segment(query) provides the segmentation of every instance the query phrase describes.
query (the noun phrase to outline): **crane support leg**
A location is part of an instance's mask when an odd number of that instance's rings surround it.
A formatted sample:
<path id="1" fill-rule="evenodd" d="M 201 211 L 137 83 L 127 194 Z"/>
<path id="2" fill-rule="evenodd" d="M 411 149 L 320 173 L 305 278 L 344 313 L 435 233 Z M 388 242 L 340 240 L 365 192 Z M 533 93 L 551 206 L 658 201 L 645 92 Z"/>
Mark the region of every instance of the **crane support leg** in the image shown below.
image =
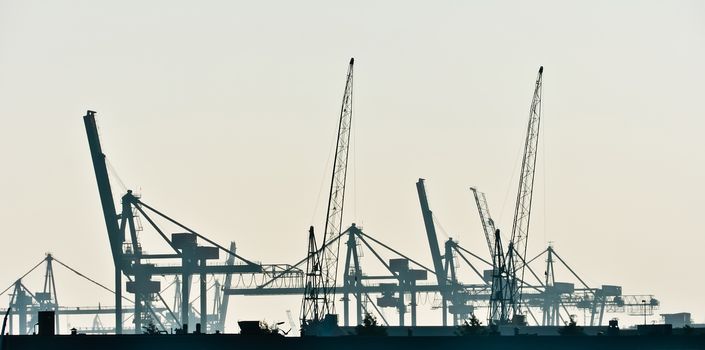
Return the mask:
<path id="1" fill-rule="evenodd" d="M 205 333 L 207 330 L 207 283 L 206 285 L 207 278 L 206 274 L 204 270 L 200 274 L 200 317 L 201 331 Z M 202 267 L 206 265 L 206 260 L 201 260 Z"/>
<path id="2" fill-rule="evenodd" d="M 181 297 L 181 308 L 182 316 L 181 314 L 182 332 L 188 332 L 189 315 L 190 305 L 189 301 L 190 297 L 189 295 L 190 279 L 190 274 L 187 270 L 187 268 L 185 265 L 182 272 Z"/>

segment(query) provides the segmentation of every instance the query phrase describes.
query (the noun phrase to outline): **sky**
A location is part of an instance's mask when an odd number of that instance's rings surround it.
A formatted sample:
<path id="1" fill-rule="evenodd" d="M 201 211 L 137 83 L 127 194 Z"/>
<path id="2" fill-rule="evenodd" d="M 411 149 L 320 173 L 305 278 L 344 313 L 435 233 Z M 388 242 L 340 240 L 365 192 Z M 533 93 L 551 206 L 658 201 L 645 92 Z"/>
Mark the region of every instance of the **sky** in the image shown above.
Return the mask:
<path id="1" fill-rule="evenodd" d="M 355 57 L 353 131 L 344 224 L 357 223 L 369 234 L 430 266 L 431 260 L 414 184 L 425 177 L 430 204 L 438 222 L 440 243 L 451 237 L 467 248 L 488 256 L 470 185 L 486 193 L 493 216 L 502 230 L 510 230 L 528 110 L 538 67 L 544 65 L 543 110 L 533 210 L 527 255 L 534 256 L 550 244 L 589 285 L 620 284 L 627 295 L 653 294 L 662 304 L 657 313 L 691 311 L 696 322 L 705 323 L 705 279 L 702 275 L 704 190 L 705 108 L 705 3 L 694 1 L 471 2 L 367 1 L 240 2 L 224 1 L 0 1 L 0 147 L 2 154 L 0 217 L 3 227 L 0 255 L 0 287 L 8 286 L 49 252 L 86 275 L 110 286 L 113 267 L 82 119 L 87 109 L 96 111 L 103 147 L 114 172 L 112 180 L 116 198 L 128 188 L 140 193 L 143 200 L 224 245 L 234 240 L 242 257 L 267 263 L 293 263 L 305 255 L 309 224 L 322 231 L 336 130 L 348 61 Z M 298 314 L 300 297 L 232 299 L 233 319 L 284 320 L 286 308 Z M 110 296 L 57 270 L 58 293 L 64 305 L 112 305 Z M 421 316 L 420 324 L 439 323 L 437 310 Z M 144 231 L 143 245 L 154 242 Z"/>

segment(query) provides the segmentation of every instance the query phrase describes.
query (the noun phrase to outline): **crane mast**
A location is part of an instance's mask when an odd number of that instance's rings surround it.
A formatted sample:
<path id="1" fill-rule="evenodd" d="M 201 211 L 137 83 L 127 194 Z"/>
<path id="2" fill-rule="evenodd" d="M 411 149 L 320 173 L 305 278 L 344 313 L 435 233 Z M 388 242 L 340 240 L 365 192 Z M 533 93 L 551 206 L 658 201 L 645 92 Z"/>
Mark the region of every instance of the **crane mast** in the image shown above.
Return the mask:
<path id="1" fill-rule="evenodd" d="M 505 257 L 502 245 L 500 230 L 496 229 L 493 234 L 494 240 L 494 249 L 492 255 L 492 277 L 490 301 L 490 306 L 489 325 L 494 326 L 508 323 L 512 304 L 512 298 L 509 274 L 506 257 Z"/>
<path id="2" fill-rule="evenodd" d="M 507 253 L 508 270 L 511 274 L 510 282 L 511 304 L 515 323 L 520 320 L 515 317 L 523 318 L 521 311 L 522 295 L 522 284 L 525 267 L 524 261 L 526 256 L 527 240 L 529 232 L 530 219 L 538 145 L 540 125 L 543 66 L 540 66 L 536 80 L 534 92 L 530 108 L 528 123 L 518 189 L 510 242 Z"/>
<path id="3" fill-rule="evenodd" d="M 337 142 L 331 179 L 325 227 L 321 248 L 316 246 L 312 227 L 309 234 L 309 261 L 307 269 L 307 280 L 302 311 L 302 327 L 309 321 L 322 321 L 324 316 L 330 314 L 335 314 L 335 294 L 340 240 L 335 239 L 341 234 L 348 160 L 352 113 L 353 71 L 354 59 L 350 58 L 349 65 L 338 125 Z"/>
<path id="4" fill-rule="evenodd" d="M 315 238 L 314 227 L 310 225 L 308 239 L 308 249 L 306 275 L 306 281 L 301 312 L 301 328 L 302 334 L 304 334 L 304 327 L 311 326 L 319 322 L 323 314 L 321 311 L 325 302 L 324 295 L 320 292 L 323 283 L 322 268 L 320 259 L 321 255 Z"/>

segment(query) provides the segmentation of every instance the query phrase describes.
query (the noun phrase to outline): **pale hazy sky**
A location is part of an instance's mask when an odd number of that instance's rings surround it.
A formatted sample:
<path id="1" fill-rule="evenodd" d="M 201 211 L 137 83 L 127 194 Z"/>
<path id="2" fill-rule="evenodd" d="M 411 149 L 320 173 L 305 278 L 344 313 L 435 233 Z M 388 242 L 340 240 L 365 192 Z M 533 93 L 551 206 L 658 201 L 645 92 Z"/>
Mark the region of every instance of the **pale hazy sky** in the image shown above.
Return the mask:
<path id="1" fill-rule="evenodd" d="M 368 233 L 431 265 L 414 183 L 426 177 L 431 207 L 440 221 L 439 239 L 456 238 L 466 247 L 483 254 L 487 253 L 469 185 L 485 191 L 500 228 L 510 229 L 519 157 L 536 70 L 544 65 L 544 110 L 529 252 L 532 257 L 549 243 L 592 285 L 620 284 L 626 294 L 654 294 L 662 303 L 661 312 L 691 311 L 698 322 L 705 322 L 705 304 L 703 267 L 705 150 L 705 3 L 699 1 L 469 2 L 354 1 L 254 2 L 208 1 L 1 1 L 0 9 L 0 147 L 2 154 L 0 221 L 3 225 L 0 282 L 3 289 L 50 251 L 63 261 L 109 285 L 113 267 L 81 117 L 87 109 L 96 110 L 105 152 L 126 185 L 142 193 L 143 199 L 223 244 L 235 239 L 240 255 L 268 263 L 292 263 L 306 254 L 306 230 L 311 223 L 322 229 L 327 181 L 347 63 L 355 56 L 354 134 L 345 222 L 362 224 Z M 234 300 L 230 311 L 239 319 L 284 320 L 286 308 L 298 314 L 300 297 L 295 298 Z M 110 297 L 58 271 L 60 302 L 67 305 L 113 304 Z M 433 311 L 421 323 L 438 323 L 438 311 Z M 124 190 L 113 180 L 115 196 Z"/>

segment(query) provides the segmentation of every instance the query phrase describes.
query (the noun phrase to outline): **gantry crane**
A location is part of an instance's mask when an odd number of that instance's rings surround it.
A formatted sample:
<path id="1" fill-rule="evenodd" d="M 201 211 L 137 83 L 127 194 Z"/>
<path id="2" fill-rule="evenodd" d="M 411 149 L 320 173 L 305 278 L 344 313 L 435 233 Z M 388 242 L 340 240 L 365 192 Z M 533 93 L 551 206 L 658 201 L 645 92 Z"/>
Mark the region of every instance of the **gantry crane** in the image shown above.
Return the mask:
<path id="1" fill-rule="evenodd" d="M 526 136 L 515 209 L 510 241 L 507 251 L 507 269 L 510 274 L 509 283 L 510 301 L 512 313 L 512 322 L 516 324 L 525 324 L 525 317 L 522 313 L 522 289 L 525 266 L 525 261 L 531 214 L 534 180 L 540 128 L 542 83 L 543 66 L 540 66 L 538 73 L 530 109 Z"/>
<path id="2" fill-rule="evenodd" d="M 121 198 L 121 212 L 117 213 L 107 169 L 106 157 L 101 145 L 95 118 L 96 112 L 89 110 L 83 118 L 102 207 L 115 267 L 115 303 L 116 333 L 121 334 L 123 330 L 122 305 L 122 278 L 124 274 L 128 281 L 125 285 L 127 292 L 134 294 L 134 315 L 133 320 L 135 332 L 141 333 L 142 324 L 150 314 L 154 315 L 153 301 L 158 300 L 169 309 L 160 293 L 160 282 L 151 278 L 155 276 L 174 275 L 181 275 L 181 320 L 170 310 L 169 314 L 181 327 L 181 332 L 188 332 L 190 308 L 189 297 L 192 276 L 199 276 L 200 296 L 200 324 L 206 327 L 208 320 L 206 296 L 207 289 L 206 282 L 207 274 L 220 273 L 258 273 L 263 271 L 263 266 L 245 259 L 142 201 L 140 197 L 129 190 Z M 173 251 L 169 253 L 157 254 L 148 254 L 143 251 L 138 235 L 142 228 L 138 220 L 142 216 Z M 209 260 L 217 259 L 221 250 L 235 257 L 245 264 L 219 265 L 208 264 Z M 163 226 L 156 223 L 153 217 L 182 231 L 174 233 L 168 237 Z M 180 265 L 156 265 L 154 261 L 180 260 Z M 210 245 L 199 245 L 199 239 Z"/>
<path id="3" fill-rule="evenodd" d="M 334 298 L 336 286 L 340 241 L 336 238 L 341 235 L 350 137 L 350 130 L 353 113 L 352 99 L 353 85 L 353 72 L 354 58 L 350 60 L 340 114 L 337 137 L 337 141 L 330 186 L 326 220 L 321 248 L 317 247 L 313 226 L 309 230 L 309 252 L 308 257 L 306 283 L 302 307 L 301 320 L 302 334 L 319 334 L 324 330 L 323 321 L 337 323 L 335 316 L 335 302 Z"/>

